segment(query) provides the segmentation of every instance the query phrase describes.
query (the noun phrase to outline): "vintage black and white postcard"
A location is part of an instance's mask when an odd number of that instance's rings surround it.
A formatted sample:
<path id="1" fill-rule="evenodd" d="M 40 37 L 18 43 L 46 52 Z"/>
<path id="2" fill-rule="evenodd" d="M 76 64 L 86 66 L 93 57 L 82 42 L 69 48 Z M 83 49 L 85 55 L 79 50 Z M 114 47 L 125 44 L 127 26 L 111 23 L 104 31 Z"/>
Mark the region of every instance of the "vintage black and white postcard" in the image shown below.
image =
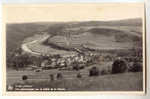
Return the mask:
<path id="1" fill-rule="evenodd" d="M 4 79 L 3 80 L 3 91 L 7 94 L 21 94 L 19 95 L 28 94 L 38 94 L 45 93 L 51 95 L 51 94 L 69 93 L 108 93 L 145 93 L 145 81 L 146 67 L 145 60 L 146 62 L 145 53 L 145 30 L 144 3 L 52 3 L 50 4 L 7 4 L 3 5 L 3 37 L 4 41 L 3 48 L 4 57 L 3 72 Z"/>

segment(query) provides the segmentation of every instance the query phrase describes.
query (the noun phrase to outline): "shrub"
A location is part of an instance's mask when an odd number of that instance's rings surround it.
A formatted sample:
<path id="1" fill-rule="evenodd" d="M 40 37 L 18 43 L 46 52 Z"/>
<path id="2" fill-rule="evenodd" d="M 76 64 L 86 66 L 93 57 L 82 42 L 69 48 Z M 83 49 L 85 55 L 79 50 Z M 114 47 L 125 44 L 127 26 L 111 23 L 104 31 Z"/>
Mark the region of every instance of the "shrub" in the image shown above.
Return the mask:
<path id="1" fill-rule="evenodd" d="M 102 69 L 104 70 L 101 71 L 101 75 L 104 75 L 109 74 L 109 70 Z"/>
<path id="2" fill-rule="evenodd" d="M 29 78 L 25 75 L 23 75 L 22 78 L 22 80 L 27 80 Z"/>
<path id="3" fill-rule="evenodd" d="M 78 73 L 77 76 L 77 78 L 82 78 L 82 77 L 81 73 Z"/>
<path id="4" fill-rule="evenodd" d="M 57 79 L 62 79 L 63 77 L 62 73 L 57 73 Z"/>
<path id="5" fill-rule="evenodd" d="M 54 75 L 52 74 L 49 75 L 51 81 L 55 80 L 54 79 Z"/>
<path id="6" fill-rule="evenodd" d="M 99 69 L 96 67 L 92 67 L 89 71 L 89 76 L 98 76 L 99 74 Z"/>
<path id="7" fill-rule="evenodd" d="M 127 66 L 125 61 L 120 59 L 116 60 L 115 60 L 112 66 L 112 74 L 121 73 L 125 72 L 127 70 Z"/>
<path id="8" fill-rule="evenodd" d="M 134 62 L 133 64 L 129 69 L 130 72 L 139 72 L 143 70 L 142 65 L 140 62 Z"/>
<path id="9" fill-rule="evenodd" d="M 73 66 L 73 70 L 79 71 L 77 70 L 79 70 L 79 66 L 77 65 L 75 66 Z"/>
<path id="10" fill-rule="evenodd" d="M 84 68 L 84 66 L 79 66 L 81 65 L 76 62 L 73 62 L 72 67 L 73 65 L 73 70 L 76 70 L 77 71 Z"/>

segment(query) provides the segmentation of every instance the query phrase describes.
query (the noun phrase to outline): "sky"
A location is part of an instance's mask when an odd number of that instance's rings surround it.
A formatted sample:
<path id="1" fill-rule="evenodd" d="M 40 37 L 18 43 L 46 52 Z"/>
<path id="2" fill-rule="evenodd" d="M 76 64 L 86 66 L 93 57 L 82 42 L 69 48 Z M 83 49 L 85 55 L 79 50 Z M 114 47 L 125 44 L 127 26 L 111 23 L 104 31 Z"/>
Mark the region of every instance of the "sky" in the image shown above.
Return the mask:
<path id="1" fill-rule="evenodd" d="M 3 6 L 3 16 L 5 20 L 6 23 L 14 23 L 33 22 L 49 22 L 54 21 L 52 22 L 58 21 L 56 22 L 63 21 L 100 21 L 119 20 L 132 18 L 136 18 L 143 17 L 144 13 L 144 7 L 143 3 L 100 3 L 83 3 L 85 4 L 79 3 L 65 3 L 67 4 L 59 3 L 53 3 L 49 4 L 7 4 Z"/>

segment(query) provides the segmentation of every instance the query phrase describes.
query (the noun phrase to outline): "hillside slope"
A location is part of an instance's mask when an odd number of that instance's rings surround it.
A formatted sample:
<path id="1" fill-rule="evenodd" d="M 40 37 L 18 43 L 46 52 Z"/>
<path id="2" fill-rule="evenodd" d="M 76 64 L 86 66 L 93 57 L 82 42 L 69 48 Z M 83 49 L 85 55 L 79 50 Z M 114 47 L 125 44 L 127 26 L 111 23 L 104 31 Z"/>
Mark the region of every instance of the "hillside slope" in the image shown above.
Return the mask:
<path id="1" fill-rule="evenodd" d="M 93 28 L 91 29 L 87 29 L 87 31 L 81 34 L 77 35 L 70 35 L 69 37 L 63 36 L 55 36 L 51 38 L 50 37 L 48 41 L 47 39 L 47 45 L 51 45 L 50 46 L 54 45 L 58 47 L 66 49 L 75 48 L 80 48 L 84 45 L 85 47 L 97 49 L 131 49 L 133 46 L 135 41 L 136 42 L 140 42 L 138 41 L 142 40 L 142 35 L 138 34 L 137 33 L 123 30 L 107 28 Z"/>
<path id="2" fill-rule="evenodd" d="M 43 31 L 50 33 L 51 33 L 51 30 L 49 30 L 50 27 L 54 27 L 58 25 L 60 25 L 64 26 L 69 29 L 75 29 L 75 31 L 78 33 L 82 33 L 82 30 L 81 32 L 77 32 L 79 31 L 77 30 L 81 28 L 81 30 L 85 28 L 85 31 L 88 31 L 86 30 L 90 28 L 88 27 L 117 27 L 119 29 L 123 29 L 135 32 L 141 35 L 142 31 L 142 19 L 127 19 L 127 20 L 109 21 L 95 21 L 77 22 L 43 22 L 27 23 L 7 24 L 6 27 L 6 34 L 7 52 L 11 52 L 18 47 L 20 47 L 22 43 L 22 41 L 26 38 L 33 36 L 35 34 L 41 33 Z M 78 28 L 76 29 L 74 28 Z"/>

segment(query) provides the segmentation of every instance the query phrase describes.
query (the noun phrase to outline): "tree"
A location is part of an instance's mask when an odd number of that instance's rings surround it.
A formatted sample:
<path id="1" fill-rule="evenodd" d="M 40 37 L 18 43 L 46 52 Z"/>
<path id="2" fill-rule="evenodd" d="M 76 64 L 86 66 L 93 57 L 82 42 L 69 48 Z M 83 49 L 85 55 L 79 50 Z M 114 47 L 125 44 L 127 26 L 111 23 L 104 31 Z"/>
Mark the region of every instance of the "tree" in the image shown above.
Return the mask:
<path id="1" fill-rule="evenodd" d="M 62 73 L 57 73 L 57 79 L 62 79 L 63 77 Z"/>
<path id="2" fill-rule="evenodd" d="M 31 64 L 31 62 L 29 56 L 26 54 L 20 54 L 16 53 L 16 55 L 15 53 L 11 59 L 9 59 L 11 64 L 13 67 L 13 68 L 17 69 L 21 68 L 26 67 L 30 64 Z"/>
<path id="3" fill-rule="evenodd" d="M 130 72 L 141 72 L 143 70 L 142 65 L 140 62 L 134 62 L 133 64 L 129 69 Z"/>
<path id="4" fill-rule="evenodd" d="M 82 77 L 81 73 L 78 73 L 77 76 L 77 78 L 82 78 Z"/>
<path id="5" fill-rule="evenodd" d="M 79 70 L 79 66 L 77 62 L 76 61 L 72 63 L 73 69 L 74 70 L 78 71 Z"/>
<path id="6" fill-rule="evenodd" d="M 54 79 L 54 75 L 52 74 L 49 75 L 51 81 L 55 80 Z"/>
<path id="7" fill-rule="evenodd" d="M 28 78 L 28 76 L 24 75 L 22 76 L 22 80 L 27 80 Z"/>
<path id="8" fill-rule="evenodd" d="M 112 74 L 121 73 L 125 72 L 127 70 L 127 66 L 124 60 L 118 59 L 116 60 L 115 60 L 112 66 Z"/>
<path id="9" fill-rule="evenodd" d="M 99 74 L 99 69 L 96 67 L 92 67 L 89 71 L 89 76 L 98 76 Z"/>

